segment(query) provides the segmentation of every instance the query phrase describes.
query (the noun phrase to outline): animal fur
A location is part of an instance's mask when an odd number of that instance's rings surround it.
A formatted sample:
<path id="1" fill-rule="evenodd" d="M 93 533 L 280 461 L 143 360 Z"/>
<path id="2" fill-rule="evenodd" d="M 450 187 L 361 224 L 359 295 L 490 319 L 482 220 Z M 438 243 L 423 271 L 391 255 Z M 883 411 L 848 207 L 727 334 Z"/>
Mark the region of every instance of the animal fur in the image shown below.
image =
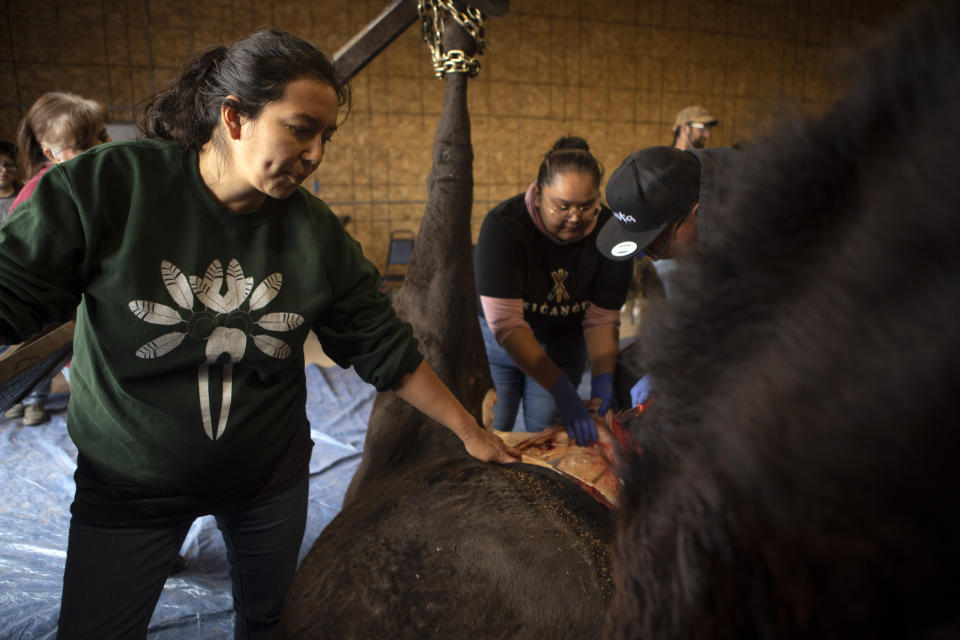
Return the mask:
<path id="1" fill-rule="evenodd" d="M 646 362 L 655 382 L 656 405 L 630 426 L 645 452 L 622 472 L 626 495 L 617 530 L 615 558 L 616 592 L 606 625 L 607 638 L 960 638 L 957 578 L 960 573 L 960 429 L 957 406 L 960 377 L 960 167 L 960 10 L 955 2 L 913 12 L 886 40 L 873 45 L 853 69 L 845 97 L 820 120 L 778 125 L 776 139 L 751 146 L 716 238 L 678 277 L 667 309 L 645 338 Z"/>

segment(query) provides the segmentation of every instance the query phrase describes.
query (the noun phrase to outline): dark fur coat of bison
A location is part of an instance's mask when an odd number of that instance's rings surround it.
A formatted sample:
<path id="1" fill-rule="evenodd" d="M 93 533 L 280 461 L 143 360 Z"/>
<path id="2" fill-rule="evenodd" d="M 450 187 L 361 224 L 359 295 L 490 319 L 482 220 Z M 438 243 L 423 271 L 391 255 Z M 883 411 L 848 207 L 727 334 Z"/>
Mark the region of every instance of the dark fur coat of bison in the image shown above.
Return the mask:
<path id="1" fill-rule="evenodd" d="M 646 362 L 655 382 L 656 404 L 630 427 L 646 451 L 625 468 L 626 502 L 617 520 L 614 596 L 605 631 L 608 638 L 960 638 L 957 578 L 960 573 L 960 166 L 960 12 L 955 1 L 914 12 L 884 41 L 874 45 L 854 68 L 844 98 L 819 121 L 777 127 L 776 138 L 751 147 L 716 239 L 678 277 L 668 306 L 646 337 Z"/>

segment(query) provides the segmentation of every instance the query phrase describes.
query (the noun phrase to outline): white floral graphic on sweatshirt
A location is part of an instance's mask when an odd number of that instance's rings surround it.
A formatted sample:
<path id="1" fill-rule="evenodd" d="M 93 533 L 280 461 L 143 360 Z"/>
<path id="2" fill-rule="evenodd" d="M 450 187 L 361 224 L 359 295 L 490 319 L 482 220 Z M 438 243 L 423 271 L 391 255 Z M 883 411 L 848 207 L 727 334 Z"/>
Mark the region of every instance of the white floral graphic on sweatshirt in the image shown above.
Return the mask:
<path id="1" fill-rule="evenodd" d="M 283 340 L 264 333 L 253 333 L 255 327 L 270 332 L 287 332 L 299 327 L 305 320 L 301 315 L 294 313 L 260 311 L 274 299 L 281 289 L 283 277 L 279 272 L 269 275 L 253 290 L 253 277 L 245 277 L 241 266 L 235 258 L 231 260 L 224 271 L 220 261 L 215 259 L 210 264 L 202 277 L 192 275 L 188 277 L 171 261 L 161 261 L 161 276 L 168 292 L 177 308 L 162 303 L 134 299 L 127 305 L 137 317 L 150 324 L 178 326 L 178 330 L 161 335 L 138 348 L 135 356 L 145 359 L 160 358 L 178 347 L 187 336 L 205 342 L 205 361 L 199 365 L 198 383 L 201 411 L 205 433 L 213 441 L 222 436 L 226 428 L 232 399 L 232 379 L 233 363 L 242 360 L 250 338 L 259 350 L 271 357 L 283 359 L 292 355 L 291 347 Z M 222 384 L 220 414 L 215 431 L 211 408 L 209 382 L 210 366 L 215 364 L 224 353 L 229 359 L 222 365 Z M 196 301 L 204 308 L 195 311 Z"/>

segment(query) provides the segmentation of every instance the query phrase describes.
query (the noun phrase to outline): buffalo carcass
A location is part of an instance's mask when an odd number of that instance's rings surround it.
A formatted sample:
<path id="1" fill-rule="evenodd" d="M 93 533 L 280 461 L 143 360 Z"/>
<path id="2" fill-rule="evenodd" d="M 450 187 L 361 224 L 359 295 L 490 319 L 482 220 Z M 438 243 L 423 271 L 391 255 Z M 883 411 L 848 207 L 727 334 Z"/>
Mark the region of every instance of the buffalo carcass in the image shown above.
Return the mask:
<path id="1" fill-rule="evenodd" d="M 612 525 L 608 511 L 568 480 L 528 465 L 481 464 L 468 456 L 457 439 L 392 394 L 379 394 L 370 419 L 362 462 L 350 486 L 342 510 L 319 537 L 301 565 L 286 602 L 280 635 L 289 638 L 518 638 L 599 637 L 612 585 L 608 556 Z M 472 187 L 472 152 L 466 102 L 467 77 L 463 74 L 447 74 L 443 114 L 437 130 L 427 207 L 406 278 L 395 302 L 400 315 L 412 323 L 426 359 L 474 415 L 479 417 L 483 394 L 492 386 L 477 321 L 470 238 Z M 459 27 L 447 22 L 448 48 L 467 49 L 472 43 Z"/>
<path id="2" fill-rule="evenodd" d="M 676 281 L 668 310 L 646 340 L 646 361 L 654 381 L 655 405 L 631 426 L 646 451 L 624 473 L 626 501 L 618 517 L 615 559 L 616 593 L 606 627 L 607 638 L 960 638 L 957 578 L 960 573 L 960 427 L 957 406 L 960 377 L 960 168 L 955 156 L 960 139 L 960 12 L 952 1 L 916 12 L 867 52 L 853 70 L 845 96 L 817 122 L 778 123 L 776 138 L 751 148 L 718 239 Z"/>

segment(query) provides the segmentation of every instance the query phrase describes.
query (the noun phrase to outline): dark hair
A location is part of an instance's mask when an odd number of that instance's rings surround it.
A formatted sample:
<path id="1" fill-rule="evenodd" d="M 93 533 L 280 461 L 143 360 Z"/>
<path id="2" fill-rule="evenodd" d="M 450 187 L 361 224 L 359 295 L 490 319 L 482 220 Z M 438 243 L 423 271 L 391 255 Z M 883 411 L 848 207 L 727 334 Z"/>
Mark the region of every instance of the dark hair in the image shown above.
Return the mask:
<path id="1" fill-rule="evenodd" d="M 558 139 L 550 151 L 546 153 L 540 166 L 537 178 L 537 187 L 541 188 L 552 183 L 558 174 L 573 171 L 583 172 L 592 174 L 599 187 L 604 173 L 603 167 L 590 151 L 588 143 L 581 137 L 569 136 Z"/>
<path id="2" fill-rule="evenodd" d="M 281 98 L 287 84 L 305 76 L 311 76 L 328 82 L 336 92 L 339 106 L 350 105 L 350 92 L 345 82 L 339 78 L 331 61 L 313 45 L 300 38 L 282 30 L 260 30 L 228 47 L 220 46 L 207 51 L 190 62 L 168 87 L 149 98 L 141 108 L 139 126 L 145 137 L 172 140 L 189 149 L 198 149 L 213 137 L 219 121 L 221 105 L 227 104 L 249 119 L 255 119 L 266 105 Z"/>
<path id="3" fill-rule="evenodd" d="M 69 144 L 87 140 L 97 134 L 104 125 L 108 115 L 105 108 L 96 101 L 66 92 L 47 92 L 36 100 L 18 124 L 17 142 L 21 156 L 20 161 L 28 180 L 37 174 L 48 162 L 43 150 L 45 147 L 58 150 Z"/>
<path id="4" fill-rule="evenodd" d="M 7 155 L 15 162 L 17 158 L 17 148 L 13 143 L 4 140 L 0 140 L 0 154 Z M 13 183 L 15 192 L 19 192 L 23 185 L 18 179 L 14 178 Z"/>
<path id="5" fill-rule="evenodd" d="M 16 145 L 11 142 L 3 140 L 0 140 L 0 152 L 11 157 L 12 159 L 16 159 L 17 154 L 17 150 Z"/>

